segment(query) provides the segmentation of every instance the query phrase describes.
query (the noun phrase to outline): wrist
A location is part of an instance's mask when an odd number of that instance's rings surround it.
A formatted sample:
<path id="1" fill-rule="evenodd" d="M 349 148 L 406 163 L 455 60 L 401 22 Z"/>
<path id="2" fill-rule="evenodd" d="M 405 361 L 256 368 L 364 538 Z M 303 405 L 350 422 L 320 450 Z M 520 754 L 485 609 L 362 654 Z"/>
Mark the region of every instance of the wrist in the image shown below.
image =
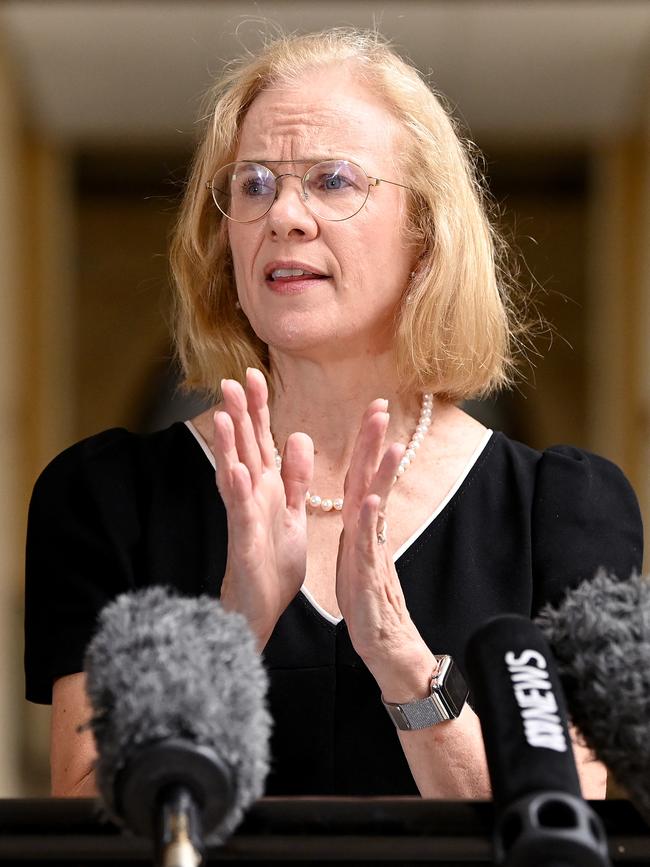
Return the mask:
<path id="1" fill-rule="evenodd" d="M 255 638 L 258 651 L 262 652 L 273 632 L 278 618 L 274 618 L 253 609 L 246 603 L 247 599 L 241 598 L 224 576 L 219 598 L 222 607 L 225 611 L 241 614 L 246 620 L 251 631 Z"/>
<path id="2" fill-rule="evenodd" d="M 387 658 L 385 656 L 378 666 L 367 665 L 378 684 L 385 702 L 411 702 L 430 695 L 432 674 L 437 668 L 438 663 L 436 657 L 423 643 L 422 646 L 408 651 L 404 649 L 399 653 Z"/>
<path id="3" fill-rule="evenodd" d="M 409 701 L 389 702 L 382 698 L 385 707 L 398 730 L 409 731 L 424 729 L 459 718 L 465 706 L 468 694 L 468 688 L 463 676 L 450 655 L 444 654 L 437 657 L 437 664 L 432 674 L 429 695 Z"/>

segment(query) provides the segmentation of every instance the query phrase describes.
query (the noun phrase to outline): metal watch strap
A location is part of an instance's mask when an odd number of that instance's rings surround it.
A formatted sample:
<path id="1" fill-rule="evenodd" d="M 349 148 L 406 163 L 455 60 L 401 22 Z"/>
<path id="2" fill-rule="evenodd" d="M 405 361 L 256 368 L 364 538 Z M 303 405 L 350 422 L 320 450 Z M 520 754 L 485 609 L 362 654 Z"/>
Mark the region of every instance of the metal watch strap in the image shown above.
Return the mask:
<path id="1" fill-rule="evenodd" d="M 418 730 L 430 727 L 444 721 L 458 717 L 466 700 L 468 692 L 464 679 L 449 655 L 436 656 L 438 666 L 431 679 L 431 694 L 425 698 L 407 703 L 392 703 L 384 701 L 382 695 L 382 702 L 396 726 L 400 730 Z"/>

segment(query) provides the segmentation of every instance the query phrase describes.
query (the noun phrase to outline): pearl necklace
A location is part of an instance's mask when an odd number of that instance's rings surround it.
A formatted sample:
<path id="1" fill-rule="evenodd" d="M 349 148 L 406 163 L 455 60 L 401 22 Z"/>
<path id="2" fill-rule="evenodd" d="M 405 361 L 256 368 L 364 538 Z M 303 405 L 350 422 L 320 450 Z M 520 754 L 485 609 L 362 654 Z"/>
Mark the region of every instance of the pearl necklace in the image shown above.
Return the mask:
<path id="1" fill-rule="evenodd" d="M 433 402 L 433 395 L 425 392 L 422 396 L 422 401 L 419 419 L 414 432 L 398 467 L 393 483 L 401 476 L 415 459 L 418 450 L 431 423 Z M 308 491 L 306 495 L 307 504 L 314 509 L 320 509 L 325 512 L 343 510 L 344 497 L 332 498 L 319 496 Z M 274 448 L 276 467 L 281 470 L 282 459 L 274 439 Z"/>

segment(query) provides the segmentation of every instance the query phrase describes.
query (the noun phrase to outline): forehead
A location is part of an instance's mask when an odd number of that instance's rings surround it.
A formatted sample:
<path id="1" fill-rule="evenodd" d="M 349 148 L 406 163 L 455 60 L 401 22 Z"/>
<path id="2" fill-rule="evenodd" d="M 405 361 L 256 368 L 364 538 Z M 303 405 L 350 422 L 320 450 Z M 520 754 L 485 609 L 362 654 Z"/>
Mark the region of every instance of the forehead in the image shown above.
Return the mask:
<path id="1" fill-rule="evenodd" d="M 237 156 L 245 158 L 288 159 L 307 159 L 331 156 L 346 156 L 357 159 L 368 171 L 377 171 L 380 165 L 385 166 L 386 156 L 394 156 L 398 129 L 397 122 L 384 103 L 367 87 L 355 81 L 350 72 L 325 70 L 306 76 L 299 84 L 278 87 L 264 91 L 254 100 L 242 124 Z"/>

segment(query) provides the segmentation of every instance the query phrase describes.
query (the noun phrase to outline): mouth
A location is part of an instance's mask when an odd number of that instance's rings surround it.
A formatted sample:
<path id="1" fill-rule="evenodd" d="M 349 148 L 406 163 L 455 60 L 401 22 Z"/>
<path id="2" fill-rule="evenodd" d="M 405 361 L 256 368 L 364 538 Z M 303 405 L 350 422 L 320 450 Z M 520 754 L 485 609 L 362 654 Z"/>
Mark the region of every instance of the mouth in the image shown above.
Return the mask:
<path id="1" fill-rule="evenodd" d="M 317 274 L 317 273 L 300 269 L 287 268 L 285 269 L 274 269 L 267 278 L 270 282 L 275 282 L 279 280 L 310 279 L 324 279 L 327 275 Z"/>
<path id="2" fill-rule="evenodd" d="M 330 276 L 305 267 L 284 267 L 273 264 L 265 269 L 265 280 L 271 289 L 276 292 L 295 293 L 306 290 L 309 286 L 313 286 L 315 282 L 329 279 Z"/>

